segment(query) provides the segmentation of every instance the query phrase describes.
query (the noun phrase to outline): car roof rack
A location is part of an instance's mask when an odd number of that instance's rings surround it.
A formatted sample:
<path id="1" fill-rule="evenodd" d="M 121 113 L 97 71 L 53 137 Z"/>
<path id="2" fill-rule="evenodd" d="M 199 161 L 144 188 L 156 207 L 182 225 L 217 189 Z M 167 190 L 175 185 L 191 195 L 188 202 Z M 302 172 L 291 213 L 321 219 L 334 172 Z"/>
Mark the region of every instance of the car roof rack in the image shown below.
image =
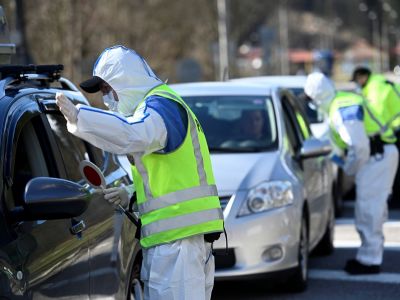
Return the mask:
<path id="1" fill-rule="evenodd" d="M 34 74 L 39 75 L 43 76 L 36 76 L 31 79 L 46 79 L 51 81 L 58 80 L 61 76 L 61 71 L 65 68 L 61 63 L 56 65 L 0 65 L 0 80 L 11 77 L 15 79 L 26 80 L 30 79 L 28 75 Z"/>

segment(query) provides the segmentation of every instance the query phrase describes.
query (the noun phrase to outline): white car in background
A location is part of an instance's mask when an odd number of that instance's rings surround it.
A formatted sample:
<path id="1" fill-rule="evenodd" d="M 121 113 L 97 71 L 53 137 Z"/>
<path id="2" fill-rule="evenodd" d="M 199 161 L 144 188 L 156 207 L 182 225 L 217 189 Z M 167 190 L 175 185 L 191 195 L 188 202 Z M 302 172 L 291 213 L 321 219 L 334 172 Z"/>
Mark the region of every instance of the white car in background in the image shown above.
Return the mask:
<path id="1" fill-rule="evenodd" d="M 221 204 L 224 210 L 225 225 L 228 238 L 228 244 L 223 236 L 214 243 L 214 250 L 225 255 L 216 255 L 216 278 L 234 279 L 249 276 L 272 276 L 284 274 L 289 282 L 285 287 L 299 291 L 304 290 L 307 282 L 309 252 L 318 247 L 321 252 L 328 253 L 333 252 L 334 208 L 332 194 L 332 164 L 328 158 L 331 148 L 328 142 L 319 140 L 313 137 L 302 108 L 294 96 L 287 90 L 272 86 L 266 86 L 235 82 L 206 82 L 202 83 L 174 84 L 170 86 L 179 93 L 198 118 L 205 133 L 211 154 L 213 168 Z"/>

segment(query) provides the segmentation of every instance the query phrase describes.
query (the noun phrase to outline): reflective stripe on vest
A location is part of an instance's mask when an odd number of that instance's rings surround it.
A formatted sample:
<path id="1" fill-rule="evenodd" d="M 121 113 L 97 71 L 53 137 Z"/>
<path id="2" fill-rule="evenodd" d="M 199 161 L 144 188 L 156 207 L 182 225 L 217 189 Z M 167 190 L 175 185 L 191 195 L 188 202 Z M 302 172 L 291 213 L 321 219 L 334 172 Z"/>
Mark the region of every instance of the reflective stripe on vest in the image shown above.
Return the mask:
<path id="1" fill-rule="evenodd" d="M 144 153 L 133 153 L 132 155 L 134 158 L 135 165 L 142 177 L 143 181 L 144 189 L 147 200 L 148 199 L 152 198 L 152 194 L 150 190 L 149 183 L 149 179 L 148 174 L 143 164 L 142 163 L 141 159 L 140 159 L 143 154 Z"/>
<path id="2" fill-rule="evenodd" d="M 375 116 L 370 109 L 367 101 L 364 97 L 360 95 L 361 99 L 362 97 L 362 102 L 363 106 L 371 119 L 372 120 L 379 126 L 379 131 L 376 132 L 369 135 L 371 136 L 378 133 L 383 135 L 387 130 L 387 126 L 382 124 Z"/>
<path id="3" fill-rule="evenodd" d="M 190 226 L 200 224 L 206 222 L 224 218 L 223 217 L 221 208 L 217 208 L 215 209 L 205 210 L 183 215 L 177 216 L 173 218 L 159 220 L 143 226 L 142 229 L 142 233 L 144 236 L 148 236 L 162 232 L 175 229 L 182 228 L 182 223 L 186 226 Z"/>
<path id="4" fill-rule="evenodd" d="M 152 211 L 170 206 L 181 202 L 190 200 L 198 198 L 213 196 L 217 195 L 217 187 L 214 185 L 209 185 L 207 186 L 199 186 L 188 189 L 182 190 L 164 195 L 157 198 L 150 198 L 145 202 L 138 205 L 140 212 L 144 213 L 148 213 Z"/>
<path id="5" fill-rule="evenodd" d="M 162 92 L 157 92 L 157 95 L 166 96 L 164 97 L 174 99 L 184 107 L 187 112 L 191 130 L 190 131 L 196 159 L 197 163 L 197 170 L 199 175 L 200 183 L 201 186 L 207 185 L 205 172 L 203 158 L 201 153 L 199 140 L 196 128 L 197 128 L 202 125 L 196 123 L 196 125 L 190 113 L 187 111 L 186 106 L 179 98 L 174 95 L 170 93 L 165 91 L 160 91 Z"/>

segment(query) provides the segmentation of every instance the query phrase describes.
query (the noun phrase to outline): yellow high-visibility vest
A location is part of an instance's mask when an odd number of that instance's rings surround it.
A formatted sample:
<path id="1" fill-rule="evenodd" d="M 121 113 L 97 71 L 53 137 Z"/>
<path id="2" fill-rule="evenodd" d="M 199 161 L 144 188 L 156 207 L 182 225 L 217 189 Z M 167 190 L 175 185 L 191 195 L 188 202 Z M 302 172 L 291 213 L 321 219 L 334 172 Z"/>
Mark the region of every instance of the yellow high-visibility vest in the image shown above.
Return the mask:
<path id="1" fill-rule="evenodd" d="M 333 141 L 338 147 L 342 149 L 346 149 L 347 147 L 346 143 L 343 141 L 333 125 L 333 121 L 335 116 L 335 112 L 341 108 L 356 105 L 362 106 L 363 110 L 363 121 L 366 132 L 369 137 L 379 135 L 382 140 L 388 143 L 392 143 L 396 141 L 392 129 L 388 126 L 387 121 L 381 115 L 377 115 L 372 111 L 367 102 L 362 96 L 351 92 L 337 92 L 335 98 L 333 99 L 329 109 L 329 116 L 330 128 L 331 136 Z"/>
<path id="2" fill-rule="evenodd" d="M 188 128 L 183 143 L 176 149 L 169 153 L 152 153 L 144 155 L 133 154 L 134 162 L 132 166 L 132 172 L 137 195 L 137 201 L 142 225 L 141 238 L 140 242 L 143 248 L 147 248 L 196 235 L 223 231 L 223 216 L 213 174 L 210 156 L 205 136 L 199 122 L 196 117 L 184 101 L 167 85 L 163 84 L 153 89 L 146 95 L 144 101 L 154 94 L 177 102 L 185 109 L 188 116 Z"/>

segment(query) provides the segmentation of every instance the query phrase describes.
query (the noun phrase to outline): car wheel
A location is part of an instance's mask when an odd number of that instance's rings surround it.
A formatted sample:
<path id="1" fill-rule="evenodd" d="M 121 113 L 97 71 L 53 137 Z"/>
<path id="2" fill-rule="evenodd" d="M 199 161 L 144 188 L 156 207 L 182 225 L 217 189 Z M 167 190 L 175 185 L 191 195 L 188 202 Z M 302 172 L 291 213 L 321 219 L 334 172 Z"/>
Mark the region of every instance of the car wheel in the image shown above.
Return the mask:
<path id="1" fill-rule="evenodd" d="M 290 291 L 295 292 L 300 292 L 304 291 L 307 287 L 308 273 L 308 262 L 309 242 L 308 229 L 306 216 L 304 214 L 303 216 L 301 225 L 300 236 L 298 254 L 298 265 L 295 269 L 295 272 L 289 280 L 288 285 Z"/>
<path id="2" fill-rule="evenodd" d="M 129 286 L 129 291 L 127 299 L 130 300 L 143 300 L 143 285 L 141 281 L 139 280 L 140 274 L 141 264 L 141 260 L 137 261 L 135 261 L 130 277 Z"/>
<path id="3" fill-rule="evenodd" d="M 317 246 L 314 250 L 314 254 L 321 255 L 329 255 L 333 253 L 334 249 L 334 235 L 335 219 L 335 215 L 333 207 L 331 207 L 329 214 L 329 219 L 328 219 L 324 235 Z"/>

